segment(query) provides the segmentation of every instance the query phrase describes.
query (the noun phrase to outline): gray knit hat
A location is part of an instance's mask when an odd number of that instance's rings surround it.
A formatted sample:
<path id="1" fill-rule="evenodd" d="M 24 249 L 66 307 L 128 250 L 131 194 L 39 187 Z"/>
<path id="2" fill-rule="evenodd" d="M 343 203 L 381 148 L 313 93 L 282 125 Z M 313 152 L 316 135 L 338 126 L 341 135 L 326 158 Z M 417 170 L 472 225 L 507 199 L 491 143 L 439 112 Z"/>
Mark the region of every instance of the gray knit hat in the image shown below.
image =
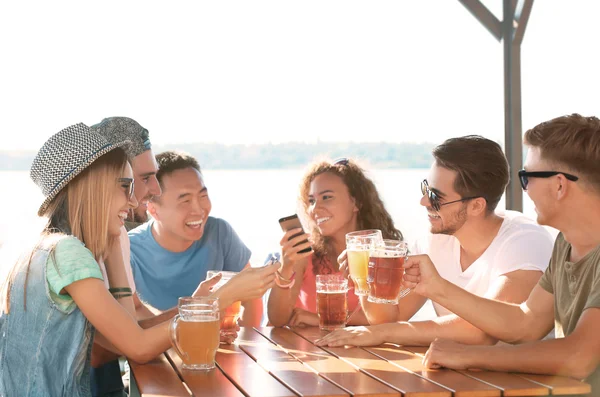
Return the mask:
<path id="1" fill-rule="evenodd" d="M 133 158 L 146 151 L 151 149 L 148 130 L 144 128 L 133 119 L 125 117 L 110 117 L 103 120 L 97 124 L 92 126 L 91 129 L 105 137 L 111 143 L 121 142 L 128 139 L 131 143 L 127 151 L 128 157 Z"/>
<path id="2" fill-rule="evenodd" d="M 125 141 L 110 143 L 101 135 L 92 131 L 88 126 L 79 123 L 61 130 L 46 141 L 33 160 L 30 171 L 30 177 L 40 188 L 45 198 L 38 211 L 38 215 L 42 216 L 48 205 L 68 183 L 101 156 L 119 147 L 127 150 L 130 141 Z"/>

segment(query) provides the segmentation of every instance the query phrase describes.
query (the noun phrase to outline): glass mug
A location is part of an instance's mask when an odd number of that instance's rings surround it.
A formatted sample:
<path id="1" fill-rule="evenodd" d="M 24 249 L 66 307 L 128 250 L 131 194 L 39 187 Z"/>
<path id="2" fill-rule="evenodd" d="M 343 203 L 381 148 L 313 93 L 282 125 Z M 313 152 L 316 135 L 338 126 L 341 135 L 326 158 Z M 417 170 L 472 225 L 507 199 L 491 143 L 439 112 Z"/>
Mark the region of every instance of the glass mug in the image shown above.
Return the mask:
<path id="1" fill-rule="evenodd" d="M 197 298 L 189 297 L 180 297 L 178 304 L 179 314 L 174 317 L 171 323 L 170 332 L 172 345 L 183 362 L 182 368 L 192 370 L 210 370 L 215 368 L 215 355 L 220 343 L 219 316 L 220 316 L 218 299 L 201 297 Z"/>
<path id="2" fill-rule="evenodd" d="M 345 327 L 348 317 L 347 290 L 348 292 L 348 280 L 341 275 L 316 275 L 317 306 L 317 312 L 319 319 L 319 326 L 321 330 L 333 330 Z"/>
<path id="3" fill-rule="evenodd" d="M 237 321 L 240 315 L 241 307 L 241 302 L 237 301 L 230 306 L 226 308 L 222 316 L 221 323 L 221 329 L 224 334 L 235 334 L 237 326 Z M 224 271 L 220 271 L 208 270 L 206 279 L 209 279 L 215 276 L 216 274 L 221 273 L 222 277 L 217 284 L 213 287 L 213 291 L 215 291 L 224 285 L 233 277 L 239 273 L 237 272 Z"/>
<path id="4" fill-rule="evenodd" d="M 369 254 L 367 283 L 369 288 L 368 301 L 374 303 L 397 304 L 399 300 L 410 293 L 410 289 L 406 288 L 402 290 L 402 284 L 404 272 L 403 266 L 406 260 L 408 252 L 408 247 L 405 242 L 396 240 L 384 240 L 372 248 Z"/>
<path id="5" fill-rule="evenodd" d="M 349 274 L 354 284 L 354 293 L 359 296 L 367 295 L 369 291 L 367 280 L 369 253 L 372 247 L 382 242 L 383 240 L 381 231 L 376 229 L 372 229 L 353 232 L 346 234 L 346 250 Z"/>

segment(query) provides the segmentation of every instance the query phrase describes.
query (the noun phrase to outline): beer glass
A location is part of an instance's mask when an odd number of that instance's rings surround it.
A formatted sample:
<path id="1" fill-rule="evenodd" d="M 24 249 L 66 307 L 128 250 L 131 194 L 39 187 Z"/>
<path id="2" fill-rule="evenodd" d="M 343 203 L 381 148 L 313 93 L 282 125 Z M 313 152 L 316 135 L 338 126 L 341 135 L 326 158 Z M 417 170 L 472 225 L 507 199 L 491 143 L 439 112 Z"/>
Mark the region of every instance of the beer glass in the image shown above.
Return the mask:
<path id="1" fill-rule="evenodd" d="M 347 297 L 348 285 L 348 280 L 341 275 L 316 275 L 317 304 L 317 312 L 319 319 L 319 325 L 321 330 L 333 330 L 345 327 L 348 313 Z"/>
<path id="2" fill-rule="evenodd" d="M 397 304 L 399 300 L 410 292 L 410 289 L 402 289 L 402 284 L 404 272 L 403 266 L 408 253 L 408 248 L 406 242 L 395 240 L 384 240 L 371 249 L 369 256 L 367 284 L 369 288 L 368 301 L 374 303 Z"/>
<path id="3" fill-rule="evenodd" d="M 375 245 L 383 241 L 381 230 L 371 229 L 373 230 L 366 230 L 358 231 L 346 234 L 346 249 L 349 273 L 354 285 L 356 295 L 367 295 L 369 291 L 367 281 L 369 254 L 370 249 Z"/>
<path id="4" fill-rule="evenodd" d="M 240 315 L 241 307 L 241 302 L 237 301 L 230 306 L 225 309 L 221 321 L 221 329 L 224 334 L 235 334 L 237 326 L 237 321 Z M 222 277 L 217 284 L 213 287 L 213 291 L 215 291 L 224 285 L 233 277 L 238 274 L 238 272 L 224 271 L 217 271 L 209 270 L 207 273 L 207 279 L 209 279 L 216 275 L 216 274 L 221 273 Z"/>
<path id="5" fill-rule="evenodd" d="M 217 299 L 205 298 L 179 297 L 178 308 L 179 314 L 174 317 L 171 323 L 170 332 L 172 345 L 183 362 L 183 369 L 198 370 L 209 370 L 215 368 L 215 355 L 220 343 L 219 320 L 219 305 Z"/>

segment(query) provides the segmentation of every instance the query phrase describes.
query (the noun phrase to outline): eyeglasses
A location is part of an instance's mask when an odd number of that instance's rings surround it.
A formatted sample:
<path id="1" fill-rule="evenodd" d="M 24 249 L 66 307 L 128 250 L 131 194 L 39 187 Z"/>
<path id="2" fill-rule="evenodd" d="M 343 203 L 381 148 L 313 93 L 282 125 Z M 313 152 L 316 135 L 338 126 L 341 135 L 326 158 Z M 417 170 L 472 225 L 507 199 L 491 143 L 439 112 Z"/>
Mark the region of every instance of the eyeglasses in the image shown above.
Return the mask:
<path id="1" fill-rule="evenodd" d="M 126 188 L 125 193 L 128 200 L 132 200 L 132 199 L 134 195 L 134 179 L 132 178 L 118 178 L 118 183 L 122 183 L 122 187 Z"/>
<path id="2" fill-rule="evenodd" d="M 576 176 L 566 173 L 558 171 L 533 171 L 529 172 L 523 169 L 518 172 L 518 174 L 522 188 L 526 192 L 530 177 L 535 178 L 548 178 L 559 174 L 563 175 L 567 179 L 573 181 L 577 181 L 579 178 Z"/>
<path id="3" fill-rule="evenodd" d="M 348 164 L 350 160 L 348 158 L 342 157 L 343 158 L 339 158 L 333 161 L 333 165 L 348 165 Z"/>
<path id="4" fill-rule="evenodd" d="M 486 198 L 482 196 L 475 196 L 467 197 L 452 201 L 444 203 L 440 203 L 440 198 L 435 192 L 431 190 L 426 179 L 421 182 L 421 192 L 423 196 L 427 195 L 432 207 L 436 211 L 440 211 L 441 207 L 447 205 L 459 202 L 470 200 L 477 198 Z"/>

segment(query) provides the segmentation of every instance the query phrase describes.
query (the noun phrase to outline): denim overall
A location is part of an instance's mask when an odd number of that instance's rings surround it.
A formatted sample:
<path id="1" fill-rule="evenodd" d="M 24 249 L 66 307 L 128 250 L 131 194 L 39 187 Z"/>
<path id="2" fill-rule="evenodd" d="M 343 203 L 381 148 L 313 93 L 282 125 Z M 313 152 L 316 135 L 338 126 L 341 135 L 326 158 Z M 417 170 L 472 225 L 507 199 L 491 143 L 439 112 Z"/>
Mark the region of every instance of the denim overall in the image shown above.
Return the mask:
<path id="1" fill-rule="evenodd" d="M 67 396 L 72 397 L 91 397 L 89 368 L 94 329 L 74 303 L 66 313 L 55 305 L 50 297 L 46 276 L 46 267 L 50 251 L 42 248 L 36 251 L 32 258 L 27 279 L 26 308 L 24 304 L 24 288 L 27 269 L 24 265 L 16 276 L 10 292 L 10 314 L 1 313 L 0 321 L 0 396 L 7 397 Z"/>

